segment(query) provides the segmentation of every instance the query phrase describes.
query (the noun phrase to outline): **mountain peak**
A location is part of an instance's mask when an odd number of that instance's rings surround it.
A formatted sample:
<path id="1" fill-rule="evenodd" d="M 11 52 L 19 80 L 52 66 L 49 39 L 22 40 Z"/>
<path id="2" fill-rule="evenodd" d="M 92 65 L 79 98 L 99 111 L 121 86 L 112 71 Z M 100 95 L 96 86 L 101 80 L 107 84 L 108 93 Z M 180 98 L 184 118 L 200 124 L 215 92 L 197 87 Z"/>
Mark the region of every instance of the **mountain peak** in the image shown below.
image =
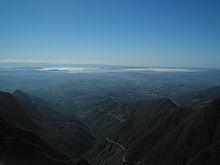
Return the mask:
<path id="1" fill-rule="evenodd" d="M 161 101 L 161 102 L 173 105 L 177 105 L 174 103 L 173 102 L 173 101 L 168 98 L 162 98 L 158 100 Z"/>
<path id="2" fill-rule="evenodd" d="M 17 96 L 28 97 L 26 93 L 25 93 L 19 89 L 16 89 L 13 93 L 13 95 Z"/>

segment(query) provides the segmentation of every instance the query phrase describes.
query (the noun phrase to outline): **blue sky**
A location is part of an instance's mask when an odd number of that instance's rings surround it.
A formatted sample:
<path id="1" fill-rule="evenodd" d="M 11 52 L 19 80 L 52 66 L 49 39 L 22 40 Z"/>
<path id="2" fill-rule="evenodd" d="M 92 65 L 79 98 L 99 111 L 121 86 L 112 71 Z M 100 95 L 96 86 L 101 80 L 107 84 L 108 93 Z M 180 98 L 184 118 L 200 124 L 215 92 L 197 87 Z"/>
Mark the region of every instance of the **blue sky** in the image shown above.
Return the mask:
<path id="1" fill-rule="evenodd" d="M 159 66 L 204 67 L 220 67 L 220 0 L 0 0 L 0 61 L 4 61 L 8 59 L 16 61 L 23 61 L 27 60 L 38 61 L 55 61 L 79 63 L 96 63 L 122 65 L 133 65 L 138 66 L 148 65 Z"/>

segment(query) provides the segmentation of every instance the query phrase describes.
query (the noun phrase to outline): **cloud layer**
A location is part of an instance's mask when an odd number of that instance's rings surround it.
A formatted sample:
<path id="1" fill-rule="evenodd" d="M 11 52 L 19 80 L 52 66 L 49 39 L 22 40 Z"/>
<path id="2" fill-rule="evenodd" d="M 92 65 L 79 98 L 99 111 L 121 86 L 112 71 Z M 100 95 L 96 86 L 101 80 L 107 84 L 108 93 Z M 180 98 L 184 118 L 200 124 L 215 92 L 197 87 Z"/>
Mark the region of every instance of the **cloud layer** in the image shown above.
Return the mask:
<path id="1" fill-rule="evenodd" d="M 41 71 L 64 71 L 72 73 L 77 73 L 82 72 L 80 73 L 87 72 L 121 72 L 147 72 L 151 71 L 156 72 L 196 72 L 200 70 L 196 69 L 190 69 L 172 68 L 111 68 L 93 67 L 94 68 L 88 67 L 47 67 L 39 69 Z"/>
<path id="2" fill-rule="evenodd" d="M 127 68 L 129 69 L 124 69 L 122 70 L 129 71 L 148 71 L 163 72 L 195 72 L 199 70 L 195 69 L 183 69 L 169 68 Z"/>
<path id="3" fill-rule="evenodd" d="M 38 70 L 43 71 L 66 71 L 75 73 L 76 72 L 89 72 L 94 71 L 98 68 L 94 68 L 82 67 L 55 67 L 51 68 L 42 68 Z"/>

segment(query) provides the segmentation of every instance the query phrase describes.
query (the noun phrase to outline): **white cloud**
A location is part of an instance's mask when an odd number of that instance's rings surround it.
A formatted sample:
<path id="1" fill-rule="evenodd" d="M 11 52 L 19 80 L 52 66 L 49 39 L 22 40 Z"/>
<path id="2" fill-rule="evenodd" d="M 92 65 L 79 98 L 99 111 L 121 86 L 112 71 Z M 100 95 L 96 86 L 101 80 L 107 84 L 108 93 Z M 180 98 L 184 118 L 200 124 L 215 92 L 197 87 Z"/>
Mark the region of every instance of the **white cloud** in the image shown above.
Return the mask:
<path id="1" fill-rule="evenodd" d="M 96 70 L 96 68 L 92 68 L 82 67 L 55 67 L 51 68 L 42 68 L 38 70 L 43 71 L 66 71 L 75 73 L 78 72 L 91 72 Z"/>
<path id="2" fill-rule="evenodd" d="M 199 70 L 195 69 L 183 69 L 169 68 L 130 68 L 126 69 L 122 69 L 125 71 L 148 71 L 163 72 L 195 72 Z"/>

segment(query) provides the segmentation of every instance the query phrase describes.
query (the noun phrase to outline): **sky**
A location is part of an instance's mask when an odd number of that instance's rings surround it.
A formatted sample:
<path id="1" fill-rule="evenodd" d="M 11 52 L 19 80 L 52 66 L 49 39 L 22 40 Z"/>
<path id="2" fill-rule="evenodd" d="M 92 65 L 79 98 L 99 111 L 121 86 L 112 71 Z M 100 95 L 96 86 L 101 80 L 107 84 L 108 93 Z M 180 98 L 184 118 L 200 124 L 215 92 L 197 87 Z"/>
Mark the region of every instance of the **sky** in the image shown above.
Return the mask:
<path id="1" fill-rule="evenodd" d="M 0 62 L 23 62 L 80 63 L 103 64 L 121 65 L 150 66 L 199 67 L 220 68 L 220 0 L 0 0 Z"/>

